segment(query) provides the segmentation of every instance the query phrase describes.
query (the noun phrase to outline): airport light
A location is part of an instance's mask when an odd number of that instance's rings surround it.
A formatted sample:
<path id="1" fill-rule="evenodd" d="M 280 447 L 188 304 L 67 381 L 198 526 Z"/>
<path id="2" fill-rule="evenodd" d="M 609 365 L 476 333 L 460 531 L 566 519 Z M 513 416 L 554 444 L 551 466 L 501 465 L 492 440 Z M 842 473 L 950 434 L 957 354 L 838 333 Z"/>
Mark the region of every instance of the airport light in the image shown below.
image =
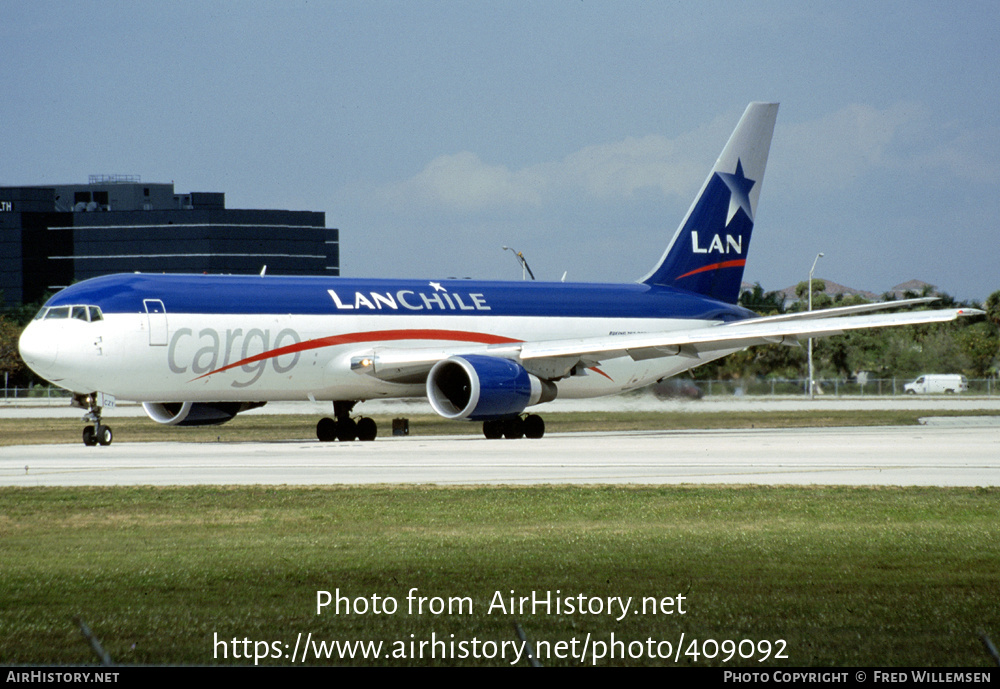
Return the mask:
<path id="1" fill-rule="evenodd" d="M 528 265 L 523 253 L 519 252 L 512 248 L 507 246 L 503 246 L 502 249 L 511 251 L 515 256 L 522 268 L 522 280 L 526 280 L 526 273 L 531 276 L 532 281 L 536 279 L 533 273 Z"/>
<path id="2" fill-rule="evenodd" d="M 811 401 L 814 397 L 814 374 L 812 350 L 812 337 L 808 338 L 808 395 Z M 816 256 L 809 272 L 808 285 L 808 311 L 812 312 L 812 284 L 814 272 L 819 259 L 824 256 L 824 252 L 820 252 Z"/>

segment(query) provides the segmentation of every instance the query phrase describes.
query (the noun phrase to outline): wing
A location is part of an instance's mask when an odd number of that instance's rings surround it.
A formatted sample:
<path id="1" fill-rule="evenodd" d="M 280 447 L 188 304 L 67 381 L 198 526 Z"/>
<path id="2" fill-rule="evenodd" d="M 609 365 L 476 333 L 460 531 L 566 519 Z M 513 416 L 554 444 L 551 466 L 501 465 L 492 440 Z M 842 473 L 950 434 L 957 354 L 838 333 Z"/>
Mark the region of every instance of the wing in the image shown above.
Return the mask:
<path id="1" fill-rule="evenodd" d="M 518 361 L 528 372 L 546 380 L 557 380 L 568 376 L 576 369 L 597 366 L 603 361 L 627 356 L 636 361 L 660 357 L 683 356 L 697 359 L 706 354 L 764 344 L 781 343 L 796 346 L 800 340 L 841 334 L 851 330 L 944 322 L 967 316 L 982 315 L 984 311 L 968 308 L 867 315 L 841 315 L 895 307 L 925 300 L 909 300 L 902 302 L 864 305 L 754 319 L 733 323 L 666 331 L 625 335 L 481 345 L 460 344 L 423 349 L 379 349 L 352 359 L 352 369 L 386 381 L 415 384 L 423 381 L 431 367 L 439 361 L 455 355 L 480 354 Z"/>
<path id="2" fill-rule="evenodd" d="M 879 302 L 832 308 L 820 310 L 789 313 L 763 317 L 755 319 L 754 323 L 830 318 L 877 311 L 919 305 L 924 305 L 935 301 L 939 301 L 939 297 L 922 297 L 888 302 Z"/>
<path id="3" fill-rule="evenodd" d="M 841 334 L 851 330 L 944 322 L 964 316 L 978 315 L 984 312 L 974 309 L 946 309 L 940 310 L 885 314 L 826 317 L 822 311 L 813 313 L 814 317 L 791 320 L 772 320 L 764 318 L 719 325 L 660 333 L 638 334 L 619 337 L 525 343 L 521 347 L 520 358 L 530 372 L 532 360 L 579 356 L 584 363 L 628 355 L 635 360 L 678 355 L 699 358 L 702 353 L 739 349 L 754 345 L 779 343 L 795 345 L 801 340 Z"/>

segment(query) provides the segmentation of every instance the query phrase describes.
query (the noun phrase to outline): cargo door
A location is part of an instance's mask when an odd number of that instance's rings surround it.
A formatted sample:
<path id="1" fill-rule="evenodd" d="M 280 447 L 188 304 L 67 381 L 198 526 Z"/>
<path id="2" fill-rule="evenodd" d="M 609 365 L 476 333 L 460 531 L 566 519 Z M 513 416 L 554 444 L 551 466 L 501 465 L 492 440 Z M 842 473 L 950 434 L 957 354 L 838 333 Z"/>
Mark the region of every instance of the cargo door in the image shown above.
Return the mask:
<path id="1" fill-rule="evenodd" d="M 144 304 L 147 315 L 149 334 L 149 342 L 150 346 L 166 346 L 168 333 L 166 315 L 165 309 L 162 301 L 158 299 L 145 299 Z"/>

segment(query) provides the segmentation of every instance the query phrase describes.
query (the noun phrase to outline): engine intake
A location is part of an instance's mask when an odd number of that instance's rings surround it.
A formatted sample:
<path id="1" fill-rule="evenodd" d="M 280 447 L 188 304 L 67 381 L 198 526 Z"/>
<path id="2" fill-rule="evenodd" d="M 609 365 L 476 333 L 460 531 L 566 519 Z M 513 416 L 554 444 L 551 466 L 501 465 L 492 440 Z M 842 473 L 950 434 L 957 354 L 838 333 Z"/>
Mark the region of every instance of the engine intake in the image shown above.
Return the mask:
<path id="1" fill-rule="evenodd" d="M 426 385 L 428 400 L 435 411 L 444 418 L 480 421 L 504 418 L 519 414 L 526 407 L 555 399 L 558 390 L 554 384 L 531 375 L 519 363 L 506 359 L 479 355 L 452 356 L 435 364 L 428 375 Z"/>
<path id="2" fill-rule="evenodd" d="M 191 426 L 218 425 L 231 420 L 240 412 L 263 406 L 265 402 L 223 402 L 203 403 L 181 402 L 164 402 L 162 403 L 143 403 L 144 410 L 151 419 L 161 424 L 181 426 Z"/>

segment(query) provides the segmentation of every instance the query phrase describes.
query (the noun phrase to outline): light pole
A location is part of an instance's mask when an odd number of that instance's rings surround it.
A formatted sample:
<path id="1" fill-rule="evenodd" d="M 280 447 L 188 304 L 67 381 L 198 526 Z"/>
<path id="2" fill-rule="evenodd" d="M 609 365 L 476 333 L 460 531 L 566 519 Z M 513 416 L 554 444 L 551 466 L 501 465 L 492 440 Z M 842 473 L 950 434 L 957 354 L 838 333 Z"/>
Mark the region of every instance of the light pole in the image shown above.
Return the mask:
<path id="1" fill-rule="evenodd" d="M 522 280 L 526 280 L 525 270 L 530 276 L 532 280 L 536 279 L 527 262 L 522 253 L 517 251 L 514 249 L 507 246 L 503 246 L 502 249 L 511 251 L 515 256 L 522 268 Z"/>
<path id="2" fill-rule="evenodd" d="M 814 389 L 813 381 L 814 375 L 812 349 L 812 337 L 808 338 L 808 396 L 811 401 L 814 396 Z M 818 260 L 825 255 L 820 251 L 816 256 L 809 272 L 808 287 L 808 311 L 812 312 L 812 284 L 813 276 Z"/>

